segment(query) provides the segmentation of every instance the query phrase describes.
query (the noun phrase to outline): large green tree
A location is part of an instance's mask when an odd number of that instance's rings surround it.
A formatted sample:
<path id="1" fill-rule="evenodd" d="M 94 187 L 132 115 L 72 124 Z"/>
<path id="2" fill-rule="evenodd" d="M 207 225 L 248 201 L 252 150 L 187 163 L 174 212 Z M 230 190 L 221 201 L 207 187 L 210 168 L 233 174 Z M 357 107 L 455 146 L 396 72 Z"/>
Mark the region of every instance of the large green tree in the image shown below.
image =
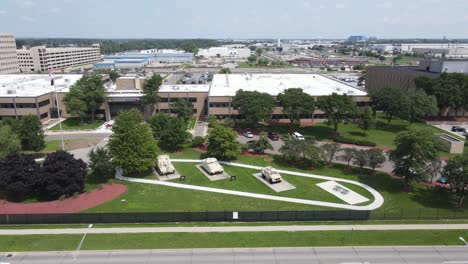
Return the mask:
<path id="1" fill-rule="evenodd" d="M 409 98 L 408 120 L 411 124 L 427 116 L 437 115 L 438 111 L 437 101 L 435 96 L 431 96 L 426 94 L 423 90 L 417 89 Z"/>
<path id="2" fill-rule="evenodd" d="M 85 112 L 91 114 L 91 119 L 93 123 L 95 119 L 95 111 L 99 108 L 100 104 L 104 102 L 105 98 L 105 91 L 104 84 L 102 78 L 99 74 L 88 74 L 83 76 L 70 88 L 70 92 L 65 95 L 64 99 L 64 103 L 69 110 L 74 114 L 79 114 L 84 110 L 83 105 L 87 106 L 86 107 Z"/>
<path id="3" fill-rule="evenodd" d="M 141 98 L 141 102 L 145 107 L 145 119 L 147 120 L 153 115 L 154 111 L 154 106 L 158 104 L 160 102 L 159 91 L 160 86 L 162 85 L 163 79 L 159 74 L 154 74 L 147 80 L 146 81 L 143 88 L 143 95 Z"/>
<path id="4" fill-rule="evenodd" d="M 185 99 L 179 99 L 172 103 L 171 106 L 171 113 L 173 113 L 177 115 L 177 117 L 182 118 L 186 123 L 192 117 L 193 113 L 193 106 L 191 102 L 189 100 Z"/>
<path id="5" fill-rule="evenodd" d="M 283 158 L 288 161 L 299 162 L 303 165 L 308 165 L 316 167 L 321 167 L 325 163 L 327 158 L 324 149 L 316 144 L 315 140 L 309 139 L 303 141 L 291 139 L 285 141 L 283 146 L 278 150 L 283 154 Z"/>
<path id="6" fill-rule="evenodd" d="M 20 150 L 21 150 L 21 141 L 16 133 L 12 130 L 10 126 L 6 125 L 0 125 L 0 159 L 3 158 L 10 153 L 16 152 Z"/>
<path id="7" fill-rule="evenodd" d="M 217 158 L 223 160 L 230 160 L 235 159 L 239 155 L 241 150 L 240 145 L 237 141 L 237 134 L 233 129 L 229 128 L 222 125 L 216 125 L 210 132 L 208 139 L 208 146 L 207 150 L 209 155 Z"/>
<path id="8" fill-rule="evenodd" d="M 317 101 L 317 107 L 325 112 L 328 117 L 328 123 L 332 125 L 335 136 L 338 134 L 338 130 L 339 124 L 347 121 L 357 116 L 358 112 L 358 108 L 352 98 L 352 97 L 345 95 L 340 95 L 333 93 L 332 95 L 319 97 Z"/>
<path id="9" fill-rule="evenodd" d="M 232 102 L 232 106 L 239 109 L 239 114 L 245 116 L 246 121 L 254 127 L 256 127 L 259 122 L 269 120 L 275 108 L 276 104 L 275 99 L 270 95 L 266 93 L 262 93 L 257 91 L 245 91 L 241 89 L 237 91 L 235 96 Z"/>
<path id="10" fill-rule="evenodd" d="M 87 107 L 84 96 L 83 95 L 78 89 L 73 88 L 64 96 L 63 100 L 67 113 L 79 117 L 82 124 L 84 121 L 84 117 L 86 117 Z"/>
<path id="11" fill-rule="evenodd" d="M 414 180 L 421 180 L 428 177 L 426 168 L 430 163 L 439 158 L 438 153 L 440 150 L 441 143 L 436 135 L 431 130 L 423 129 L 410 128 L 406 131 L 404 131 L 397 134 L 395 141 L 396 148 L 390 152 L 390 158 L 394 163 L 394 169 L 393 171 L 396 175 L 405 177 L 405 182 L 407 185 Z"/>
<path id="12" fill-rule="evenodd" d="M 159 151 L 156 140 L 154 138 L 150 126 L 144 123 L 142 114 L 135 109 L 125 111 L 121 111 L 115 121 L 113 128 L 113 135 L 111 135 L 109 143 L 109 149 L 114 164 L 118 167 L 122 168 L 125 173 L 136 172 L 141 172 L 146 170 L 155 165 L 155 162 Z"/>
<path id="13" fill-rule="evenodd" d="M 360 121 L 360 128 L 364 130 L 365 132 L 366 137 L 367 135 L 367 131 L 368 131 L 372 128 L 373 120 L 373 112 L 371 108 L 367 106 L 361 114 Z"/>
<path id="14" fill-rule="evenodd" d="M 272 150 L 273 150 L 273 147 L 267 137 L 261 136 L 259 139 L 248 144 L 249 148 L 253 150 L 255 153 L 259 153 L 263 154 L 267 149 Z"/>
<path id="15" fill-rule="evenodd" d="M 382 111 L 385 115 L 388 125 L 394 117 L 398 117 L 403 119 L 407 119 L 409 111 L 409 102 L 408 97 L 403 90 L 403 89 L 395 87 L 385 87 L 382 89 L 374 90 L 370 93 L 373 106 L 376 111 Z"/>
<path id="16" fill-rule="evenodd" d="M 18 129 L 17 128 L 19 138 L 20 138 L 23 151 L 24 150 L 29 150 L 37 152 L 45 148 L 44 133 L 42 129 L 42 124 L 38 116 L 34 115 L 27 115 L 22 118 L 19 122 Z"/>
<path id="17" fill-rule="evenodd" d="M 185 120 L 179 118 L 174 116 L 169 116 L 168 121 L 165 125 L 164 129 L 159 132 L 158 139 L 159 139 L 158 143 L 160 147 L 166 150 L 172 150 L 170 151 L 178 150 L 182 149 L 184 145 L 188 140 L 190 138 L 190 134 L 186 131 L 187 127 Z"/>
<path id="18" fill-rule="evenodd" d="M 287 115 L 288 115 L 290 120 L 291 124 L 296 124 L 300 125 L 301 116 L 313 114 L 314 110 L 315 101 L 313 97 L 306 93 L 300 88 L 291 88 L 285 90 L 277 96 L 277 99 L 281 104 L 283 108 L 282 112 Z"/>
<path id="19" fill-rule="evenodd" d="M 106 181 L 111 178 L 115 175 L 115 166 L 111 160 L 112 158 L 108 149 L 104 147 L 98 147 L 92 149 L 88 154 L 89 160 L 90 158 L 89 166 L 93 172 L 95 178 L 102 181 Z"/>
<path id="20" fill-rule="evenodd" d="M 463 206 L 463 201 L 468 192 L 468 158 L 462 155 L 458 155 L 448 160 L 448 161 L 443 170 L 443 174 L 447 179 L 451 190 L 455 194 L 458 206 L 461 207 Z"/>

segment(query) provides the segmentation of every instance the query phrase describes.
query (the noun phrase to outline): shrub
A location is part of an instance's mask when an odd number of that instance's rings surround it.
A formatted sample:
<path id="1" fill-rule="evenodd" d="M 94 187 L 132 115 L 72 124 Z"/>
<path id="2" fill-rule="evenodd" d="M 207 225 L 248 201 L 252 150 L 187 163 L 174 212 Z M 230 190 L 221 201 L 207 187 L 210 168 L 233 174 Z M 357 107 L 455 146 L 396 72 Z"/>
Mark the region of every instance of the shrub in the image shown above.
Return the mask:
<path id="1" fill-rule="evenodd" d="M 363 146 L 367 146 L 374 147 L 378 145 L 374 142 L 365 140 L 359 140 L 350 138 L 340 137 L 335 137 L 334 140 L 336 142 L 346 144 L 351 144 Z"/>
<path id="2" fill-rule="evenodd" d="M 207 140 L 203 137 L 199 136 L 192 138 L 192 147 L 202 147 L 203 145 L 206 141 Z"/>

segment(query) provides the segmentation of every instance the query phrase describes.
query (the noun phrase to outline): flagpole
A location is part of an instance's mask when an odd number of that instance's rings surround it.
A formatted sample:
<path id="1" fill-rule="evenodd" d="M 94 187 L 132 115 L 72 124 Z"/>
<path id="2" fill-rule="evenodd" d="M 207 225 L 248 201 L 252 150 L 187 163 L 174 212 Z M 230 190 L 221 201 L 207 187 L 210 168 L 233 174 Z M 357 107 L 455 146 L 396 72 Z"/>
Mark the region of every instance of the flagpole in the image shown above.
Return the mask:
<path id="1" fill-rule="evenodd" d="M 53 72 L 50 74 L 51 78 L 52 84 L 54 88 L 55 98 L 58 114 L 59 123 L 59 127 L 61 136 L 61 141 L 62 151 L 65 151 L 64 139 L 62 125 L 60 109 L 60 105 L 57 93 L 57 89 L 55 83 L 54 76 Z"/>

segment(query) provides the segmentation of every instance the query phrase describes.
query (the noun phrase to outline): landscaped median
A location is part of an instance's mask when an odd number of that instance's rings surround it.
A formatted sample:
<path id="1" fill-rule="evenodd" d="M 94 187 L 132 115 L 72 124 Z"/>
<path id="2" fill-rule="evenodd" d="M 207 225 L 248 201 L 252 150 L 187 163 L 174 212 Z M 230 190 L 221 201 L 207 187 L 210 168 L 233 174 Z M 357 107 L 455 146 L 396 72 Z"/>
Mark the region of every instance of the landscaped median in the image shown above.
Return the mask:
<path id="1" fill-rule="evenodd" d="M 215 248 L 268 247 L 295 247 L 318 246 L 386 246 L 409 245 L 461 245 L 460 236 L 468 237 L 468 230 L 384 230 L 382 231 L 315 231 L 293 232 L 243 232 L 221 233 L 142 233 L 134 234 L 128 233 L 114 234 L 88 234 L 81 250 L 131 249 Z M 57 251 L 74 250 L 82 237 L 81 233 L 74 235 L 12 235 L 0 236 L 0 247 L 3 252 L 36 251 Z"/>

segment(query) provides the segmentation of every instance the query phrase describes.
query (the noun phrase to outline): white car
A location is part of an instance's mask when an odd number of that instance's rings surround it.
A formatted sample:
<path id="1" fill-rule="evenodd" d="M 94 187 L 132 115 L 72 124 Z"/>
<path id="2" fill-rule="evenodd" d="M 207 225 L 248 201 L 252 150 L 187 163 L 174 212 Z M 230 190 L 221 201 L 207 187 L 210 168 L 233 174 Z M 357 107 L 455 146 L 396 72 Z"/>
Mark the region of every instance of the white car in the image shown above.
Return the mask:
<path id="1" fill-rule="evenodd" d="M 247 138 L 253 138 L 253 133 L 249 131 L 247 131 L 242 134 Z"/>
<path id="2" fill-rule="evenodd" d="M 305 140 L 304 136 L 298 132 L 293 132 L 292 135 L 293 138 L 299 140 Z"/>

